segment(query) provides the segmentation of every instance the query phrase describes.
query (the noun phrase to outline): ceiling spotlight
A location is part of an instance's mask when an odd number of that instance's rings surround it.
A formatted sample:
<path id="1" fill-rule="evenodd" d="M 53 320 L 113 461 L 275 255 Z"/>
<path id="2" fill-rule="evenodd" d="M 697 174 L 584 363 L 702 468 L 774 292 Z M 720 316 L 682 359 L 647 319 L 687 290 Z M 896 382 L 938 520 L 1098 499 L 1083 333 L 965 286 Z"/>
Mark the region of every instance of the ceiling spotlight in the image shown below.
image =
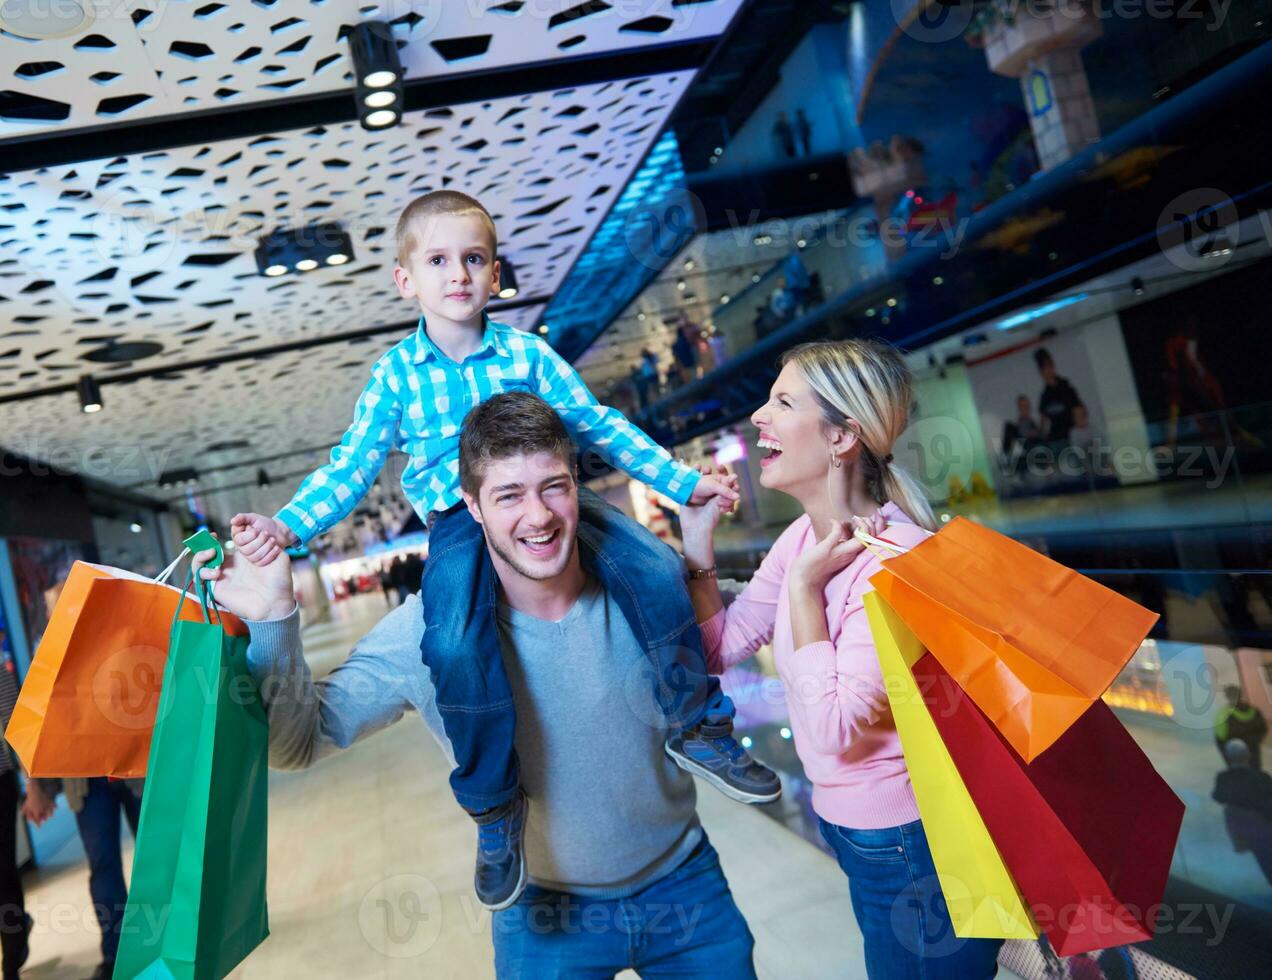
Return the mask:
<path id="1" fill-rule="evenodd" d="M 501 287 L 497 296 L 502 299 L 511 299 L 518 295 L 519 290 L 514 266 L 507 258 L 500 255 L 497 259 L 500 267 L 500 281 Z"/>
<path id="2" fill-rule="evenodd" d="M 546 336 L 549 332 L 549 324 L 541 324 L 538 328 L 538 333 Z"/>
<path id="3" fill-rule="evenodd" d="M 1131 287 L 1135 296 L 1142 296 L 1146 292 L 1142 278 L 1137 276 L 1132 279 L 1131 283 Z"/>
<path id="4" fill-rule="evenodd" d="M 369 130 L 375 130 L 388 128 L 396 124 L 399 117 L 398 112 L 388 109 L 382 109 L 371 112 L 362 119 L 363 127 Z"/>
<path id="5" fill-rule="evenodd" d="M 352 241 L 348 233 L 337 223 L 330 222 L 293 229 L 277 229 L 260 239 L 255 254 L 258 270 L 262 275 L 272 278 L 284 275 L 292 269 L 303 272 L 313 270 L 323 264 L 341 265 L 354 259 Z"/>
<path id="6" fill-rule="evenodd" d="M 684 269 L 687 271 L 692 271 L 696 267 L 696 263 L 694 259 L 690 258 L 685 260 L 684 265 Z"/>
<path id="7" fill-rule="evenodd" d="M 99 385 L 92 376 L 86 375 L 79 379 L 77 386 L 82 412 L 86 414 L 100 412 L 103 406 Z"/>
<path id="8" fill-rule="evenodd" d="M 263 468 L 259 468 L 257 476 L 257 484 L 258 488 L 267 488 L 271 486 L 271 481 L 267 471 Z"/>
<path id="9" fill-rule="evenodd" d="M 687 284 L 685 280 L 681 279 L 677 281 L 677 290 L 684 292 L 687 288 Z"/>
<path id="10" fill-rule="evenodd" d="M 403 98 L 403 72 L 391 23 L 367 20 L 356 25 L 348 35 L 355 76 L 355 97 L 361 124 L 366 129 L 382 129 L 396 124 L 400 117 L 399 111 L 384 108 L 391 105 L 401 105 Z"/>
<path id="11" fill-rule="evenodd" d="M 938 276 L 933 277 L 932 283 L 937 286 L 943 285 L 944 281 L 943 277 L 938 275 Z"/>
<path id="12" fill-rule="evenodd" d="M 137 534 L 143 530 L 143 526 L 139 521 L 134 521 L 130 523 L 129 528 L 130 532 Z"/>
<path id="13" fill-rule="evenodd" d="M 720 298 L 721 304 L 728 304 L 731 300 L 731 296 L 728 294 L 723 294 Z"/>
<path id="14" fill-rule="evenodd" d="M 162 488 L 167 489 L 180 485 L 193 484 L 198 480 L 198 473 L 191 467 L 179 467 L 161 473 L 158 480 Z"/>
<path id="15" fill-rule="evenodd" d="M 392 105 L 397 99 L 397 94 L 391 90 L 379 90 L 370 93 L 363 98 L 363 104 L 370 108 L 381 108 Z"/>
<path id="16" fill-rule="evenodd" d="M 639 322 L 643 322 L 647 319 L 647 315 L 643 312 L 637 313 L 637 319 Z"/>

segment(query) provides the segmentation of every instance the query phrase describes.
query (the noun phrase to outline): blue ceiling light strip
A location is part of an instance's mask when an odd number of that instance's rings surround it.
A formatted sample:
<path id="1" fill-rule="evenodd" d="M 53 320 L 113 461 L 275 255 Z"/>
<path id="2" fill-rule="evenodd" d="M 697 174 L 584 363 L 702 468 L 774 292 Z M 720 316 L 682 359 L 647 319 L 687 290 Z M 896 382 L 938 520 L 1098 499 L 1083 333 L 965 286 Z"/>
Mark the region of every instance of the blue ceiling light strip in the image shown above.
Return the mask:
<path id="1" fill-rule="evenodd" d="M 675 131 L 668 129 L 648 154 L 545 311 L 542 322 L 548 325 L 547 339 L 566 360 L 575 361 L 698 232 L 699 212 L 689 188 Z"/>

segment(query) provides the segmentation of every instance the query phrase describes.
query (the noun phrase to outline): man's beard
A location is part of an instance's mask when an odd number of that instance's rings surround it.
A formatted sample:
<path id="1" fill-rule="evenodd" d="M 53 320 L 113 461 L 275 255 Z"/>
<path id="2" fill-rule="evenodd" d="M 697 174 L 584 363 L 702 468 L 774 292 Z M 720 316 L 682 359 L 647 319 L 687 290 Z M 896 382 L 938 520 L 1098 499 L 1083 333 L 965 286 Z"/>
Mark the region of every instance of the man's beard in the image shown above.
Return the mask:
<path id="1" fill-rule="evenodd" d="M 516 544 L 514 540 L 511 552 L 487 532 L 486 539 L 492 551 L 511 568 L 523 577 L 535 581 L 544 581 L 558 576 L 565 570 L 569 559 L 577 545 L 577 537 L 570 540 L 568 549 L 563 549 L 564 561 L 559 569 L 550 573 L 538 568 L 532 569 L 521 563 L 521 557 L 515 553 Z M 562 528 L 563 538 L 565 533 Z"/>

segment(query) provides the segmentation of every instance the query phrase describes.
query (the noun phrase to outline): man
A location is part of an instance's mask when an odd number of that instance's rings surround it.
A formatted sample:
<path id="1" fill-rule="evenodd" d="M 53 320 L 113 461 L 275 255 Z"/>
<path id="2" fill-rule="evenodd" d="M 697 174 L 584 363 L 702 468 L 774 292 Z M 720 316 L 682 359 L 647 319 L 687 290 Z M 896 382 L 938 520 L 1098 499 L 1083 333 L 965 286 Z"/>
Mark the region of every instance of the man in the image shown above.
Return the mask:
<path id="1" fill-rule="evenodd" d="M 1227 760 L 1226 746 L 1230 740 L 1239 740 L 1247 746 L 1250 764 L 1254 770 L 1261 770 L 1261 748 L 1268 729 L 1267 721 L 1259 710 L 1246 701 L 1241 687 L 1237 685 L 1226 685 L 1224 691 L 1228 704 L 1219 711 L 1215 727 L 1215 741 L 1221 755 Z"/>
<path id="2" fill-rule="evenodd" d="M 1068 379 L 1058 375 L 1055 363 L 1048 349 L 1041 346 L 1034 354 L 1035 364 L 1044 383 L 1044 388 L 1039 398 L 1039 409 L 1044 425 L 1046 439 L 1058 452 L 1068 445 L 1070 431 L 1073 425 L 1073 409 L 1082 401 Z"/>
<path id="3" fill-rule="evenodd" d="M 1224 807 L 1227 830 L 1237 853 L 1252 852 L 1267 880 L 1272 884 L 1272 776 L 1252 766 L 1249 745 L 1239 738 L 1232 738 L 1222 748 L 1229 767 L 1217 774 L 1212 798 Z"/>
<path id="4" fill-rule="evenodd" d="M 514 906 L 495 913 L 492 925 L 497 975 L 504 977 L 611 976 L 627 967 L 651 975 L 754 977 L 751 935 L 733 900 L 716 855 L 696 817 L 694 783 L 664 753 L 663 713 L 652 685 L 631 682 L 643 672 L 651 630 L 663 644 L 696 627 L 691 611 L 685 622 L 667 621 L 663 590 L 683 588 L 679 563 L 636 572 L 607 546 L 609 566 L 598 574 L 594 529 L 579 525 L 572 445 L 560 419 L 544 401 L 526 392 L 509 392 L 477 406 L 465 421 L 460 465 L 473 471 L 476 491 L 464 499 L 482 528 L 497 575 L 499 635 L 517 712 L 516 746 L 523 788 L 533 804 L 526 818 L 525 849 L 530 885 Z M 270 709 L 270 765 L 301 769 L 391 724 L 412 708 L 420 711 L 439 742 L 449 751 L 427 671 L 418 658 L 423 616 L 416 594 L 386 616 L 339 668 L 315 684 L 303 659 L 288 564 L 284 556 L 261 568 L 229 559 L 221 569 L 199 572 L 216 583 L 216 600 L 248 622 L 251 633 L 249 663 Z M 668 928 L 667 912 L 678 908 L 699 916 L 691 929 Z M 638 605 L 650 628 L 634 629 L 628 603 Z M 483 838 L 482 847 L 503 848 L 501 838 Z"/>

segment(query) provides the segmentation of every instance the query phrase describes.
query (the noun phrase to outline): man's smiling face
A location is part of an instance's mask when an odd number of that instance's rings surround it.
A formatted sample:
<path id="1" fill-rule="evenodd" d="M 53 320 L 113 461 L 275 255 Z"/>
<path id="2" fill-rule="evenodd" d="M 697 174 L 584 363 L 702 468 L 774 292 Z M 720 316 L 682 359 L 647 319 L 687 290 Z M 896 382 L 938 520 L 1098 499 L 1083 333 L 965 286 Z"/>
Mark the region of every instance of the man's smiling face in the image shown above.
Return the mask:
<path id="1" fill-rule="evenodd" d="M 485 467 L 477 498 L 465 494 L 465 500 L 474 519 L 483 526 L 492 557 L 501 575 L 514 574 L 536 581 L 553 579 L 565 572 L 575 552 L 578 517 L 578 494 L 570 463 L 551 452 L 539 452 L 490 461 Z"/>

